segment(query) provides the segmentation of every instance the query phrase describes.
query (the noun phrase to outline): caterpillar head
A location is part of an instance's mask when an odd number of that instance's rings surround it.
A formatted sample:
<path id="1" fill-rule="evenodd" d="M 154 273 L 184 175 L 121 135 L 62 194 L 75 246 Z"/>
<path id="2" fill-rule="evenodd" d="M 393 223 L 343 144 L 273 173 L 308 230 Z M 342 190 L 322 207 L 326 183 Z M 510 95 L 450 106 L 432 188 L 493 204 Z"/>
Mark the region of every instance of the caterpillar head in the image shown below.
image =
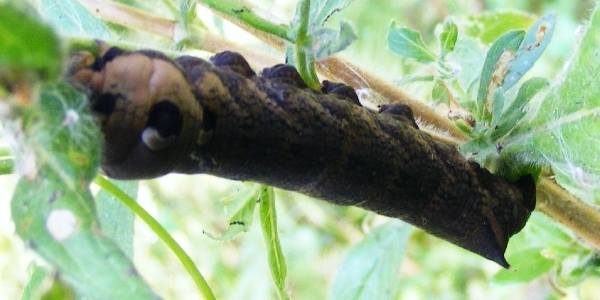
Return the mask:
<path id="1" fill-rule="evenodd" d="M 72 72 L 74 81 L 84 85 L 90 90 L 90 107 L 100 123 L 103 134 L 101 163 L 103 172 L 112 178 L 137 179 L 158 177 L 167 173 L 181 171 L 189 168 L 189 160 L 201 127 L 202 119 L 202 109 L 194 97 L 191 86 L 179 66 L 161 53 L 149 51 L 125 52 L 116 48 L 110 48 L 103 52 L 101 56 L 92 60 L 91 64 Z"/>

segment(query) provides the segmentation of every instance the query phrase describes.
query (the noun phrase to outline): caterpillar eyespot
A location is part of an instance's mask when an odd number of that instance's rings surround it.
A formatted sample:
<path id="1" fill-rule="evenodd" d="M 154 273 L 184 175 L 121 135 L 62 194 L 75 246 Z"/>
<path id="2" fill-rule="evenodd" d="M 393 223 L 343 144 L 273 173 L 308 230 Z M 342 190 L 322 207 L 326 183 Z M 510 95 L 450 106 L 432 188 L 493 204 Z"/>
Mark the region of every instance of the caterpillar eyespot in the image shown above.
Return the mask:
<path id="1" fill-rule="evenodd" d="M 147 178 L 163 175 L 171 171 L 173 167 L 186 163 L 181 161 L 180 157 L 195 147 L 195 140 L 186 139 L 191 135 L 198 135 L 202 122 L 202 111 L 194 96 L 184 73 L 180 67 L 161 53 L 149 51 L 137 52 L 126 52 L 117 48 L 110 48 L 90 66 L 76 72 L 73 76 L 74 80 L 87 86 L 92 92 L 90 96 L 90 107 L 101 123 L 104 136 L 102 143 L 102 170 L 109 176 L 120 178 L 128 177 Z"/>
<path id="2" fill-rule="evenodd" d="M 178 107 L 168 100 L 164 100 L 154 104 L 151 109 L 148 115 L 147 127 L 144 130 L 142 134 L 142 140 L 148 148 L 154 151 L 159 151 L 167 148 L 173 145 L 176 140 L 178 134 L 180 134 L 182 127 L 182 117 Z"/>
<path id="3" fill-rule="evenodd" d="M 170 172 L 193 174 L 204 173 L 231 179 L 253 181 L 301 193 L 340 205 L 354 205 L 384 215 L 402 219 L 430 233 L 507 267 L 504 253 L 509 238 L 522 229 L 535 205 L 535 185 L 532 176 L 525 176 L 514 183 L 490 173 L 475 163 L 465 160 L 454 148 L 437 142 L 417 127 L 409 107 L 401 105 L 382 106 L 379 113 L 362 107 L 354 90 L 343 84 L 324 82 L 320 91 L 310 90 L 293 67 L 281 65 L 265 69 L 257 76 L 240 54 L 229 52 L 214 55 L 211 62 L 185 55 L 172 61 L 157 51 L 128 52 L 117 49 L 107 51 L 88 66 L 79 67 L 73 74 L 73 79 L 90 90 L 90 106 L 98 118 L 104 134 L 102 145 L 102 170 L 109 176 L 124 179 L 154 178 Z"/>

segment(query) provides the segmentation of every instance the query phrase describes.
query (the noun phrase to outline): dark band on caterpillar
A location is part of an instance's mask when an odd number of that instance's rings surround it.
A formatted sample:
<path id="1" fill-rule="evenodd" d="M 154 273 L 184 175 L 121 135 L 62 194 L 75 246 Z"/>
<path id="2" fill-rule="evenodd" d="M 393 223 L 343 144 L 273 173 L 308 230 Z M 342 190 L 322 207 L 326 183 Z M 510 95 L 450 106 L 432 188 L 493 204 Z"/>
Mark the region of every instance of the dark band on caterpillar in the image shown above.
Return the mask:
<path id="1" fill-rule="evenodd" d="M 377 113 L 362 107 L 353 89 L 345 85 L 324 81 L 320 92 L 309 89 L 293 67 L 280 65 L 265 69 L 258 76 L 241 55 L 231 52 L 217 53 L 210 62 L 191 56 L 184 56 L 171 60 L 158 52 L 150 51 L 127 52 L 112 48 L 87 67 L 78 68 L 72 78 L 89 89 L 91 107 L 101 124 L 103 133 L 102 169 L 108 176 L 125 179 L 154 178 L 170 172 L 187 173 L 205 173 L 236 180 L 250 180 L 302 193 L 340 205 L 354 205 L 388 216 L 402 219 L 430 233 L 508 267 L 504 254 L 509 237 L 522 229 L 535 205 L 535 185 L 531 176 L 525 176 L 514 183 L 490 173 L 475 163 L 467 161 L 452 147 L 437 142 L 417 128 L 410 107 L 402 105 L 385 105 Z"/>

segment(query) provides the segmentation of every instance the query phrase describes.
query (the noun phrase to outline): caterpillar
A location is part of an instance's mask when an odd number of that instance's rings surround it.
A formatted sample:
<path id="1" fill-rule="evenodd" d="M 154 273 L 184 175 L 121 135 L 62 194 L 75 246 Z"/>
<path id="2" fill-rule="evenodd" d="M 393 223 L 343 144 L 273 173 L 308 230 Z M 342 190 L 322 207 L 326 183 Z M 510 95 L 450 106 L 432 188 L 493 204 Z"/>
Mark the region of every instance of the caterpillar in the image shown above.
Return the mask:
<path id="1" fill-rule="evenodd" d="M 286 65 L 277 65 L 256 74 L 241 55 L 231 52 L 218 53 L 208 61 L 193 56 L 182 56 L 173 60 L 159 52 L 147 50 L 130 52 L 115 48 L 110 48 L 72 72 L 72 81 L 88 90 L 90 108 L 100 124 L 103 133 L 101 167 L 106 176 L 123 179 L 141 179 L 158 177 L 171 172 L 190 174 L 203 173 L 236 180 L 254 181 L 301 193 L 339 205 L 353 205 L 387 216 L 401 219 L 430 233 L 506 267 L 510 266 L 504 257 L 509 238 L 522 229 L 535 205 L 535 186 L 533 178 L 527 174 L 514 183 L 492 174 L 475 163 L 465 160 L 454 147 L 437 142 L 419 128 L 414 119 L 410 107 L 396 104 L 384 106 L 377 112 L 361 106 L 354 89 L 346 85 L 324 81 L 320 92 L 308 88 L 294 67 Z"/>

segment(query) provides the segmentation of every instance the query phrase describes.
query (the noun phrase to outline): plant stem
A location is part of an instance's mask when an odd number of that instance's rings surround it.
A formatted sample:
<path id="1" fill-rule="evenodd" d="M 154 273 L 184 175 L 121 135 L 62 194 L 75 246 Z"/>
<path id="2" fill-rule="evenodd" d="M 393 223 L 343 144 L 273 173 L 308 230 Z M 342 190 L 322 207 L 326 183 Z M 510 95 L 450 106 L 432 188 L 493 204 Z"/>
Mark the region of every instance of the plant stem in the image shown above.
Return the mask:
<path id="1" fill-rule="evenodd" d="M 99 175 L 95 178 L 94 182 L 112 194 L 130 209 L 148 225 L 152 230 L 169 248 L 178 258 L 181 262 L 205 299 L 212 300 L 216 299 L 212 291 L 202 275 L 190 257 L 160 223 L 155 219 L 132 198 L 107 179 Z"/>
<path id="2" fill-rule="evenodd" d="M 289 31 L 287 26 L 278 25 L 260 17 L 252 11 L 248 5 L 241 4 L 236 1 L 226 0 L 196 0 L 201 4 L 221 14 L 240 21 L 253 27 L 261 31 L 269 33 L 281 39 L 292 43 L 294 42 L 289 35 Z"/>
<path id="3" fill-rule="evenodd" d="M 311 40 L 308 32 L 309 28 L 310 9 L 311 1 L 309 0 L 301 0 L 298 7 L 299 19 L 296 27 L 294 31 L 295 40 L 294 45 L 294 49 L 296 68 L 301 76 L 308 86 L 316 90 L 319 90 L 320 84 L 314 68 L 314 60 L 310 51 L 307 52 L 306 50 Z"/>
<path id="4" fill-rule="evenodd" d="M 537 204 L 536 208 L 573 231 L 578 236 L 596 248 L 600 250 L 600 238 L 599 234 L 600 226 L 600 215 L 597 210 L 581 201 L 550 180 L 542 177 L 537 185 Z"/>
<path id="5" fill-rule="evenodd" d="M 457 145 L 468 141 L 470 138 L 449 120 L 436 114 L 430 107 L 418 100 L 410 96 L 394 85 L 371 73 L 362 69 L 351 63 L 340 58 L 334 57 L 330 57 L 316 63 L 319 72 L 335 81 L 341 81 L 357 89 L 365 88 L 373 90 L 385 98 L 391 103 L 399 103 L 411 107 L 416 118 L 419 118 L 422 122 L 435 126 L 441 133 L 446 132 L 450 136 L 451 144 Z"/>
<path id="6" fill-rule="evenodd" d="M 355 65 L 335 56 L 332 56 L 324 60 L 316 63 L 316 70 L 325 76 L 335 81 L 342 82 L 357 89 L 363 88 L 367 88 L 371 89 L 385 97 L 389 102 L 405 104 L 411 107 L 415 116 L 425 123 L 430 124 L 437 128 L 440 132 L 445 133 L 447 132 L 450 136 L 443 134 L 439 135 L 442 141 L 448 143 L 456 145 L 469 141 L 469 137 L 459 129 L 449 120 L 438 115 L 426 105 L 405 93 L 397 87 L 374 75 L 361 69 Z M 262 40 L 279 51 L 285 51 L 284 41 L 280 39 L 274 39 L 271 34 L 258 30 L 250 25 L 225 15 L 223 17 Z"/>

